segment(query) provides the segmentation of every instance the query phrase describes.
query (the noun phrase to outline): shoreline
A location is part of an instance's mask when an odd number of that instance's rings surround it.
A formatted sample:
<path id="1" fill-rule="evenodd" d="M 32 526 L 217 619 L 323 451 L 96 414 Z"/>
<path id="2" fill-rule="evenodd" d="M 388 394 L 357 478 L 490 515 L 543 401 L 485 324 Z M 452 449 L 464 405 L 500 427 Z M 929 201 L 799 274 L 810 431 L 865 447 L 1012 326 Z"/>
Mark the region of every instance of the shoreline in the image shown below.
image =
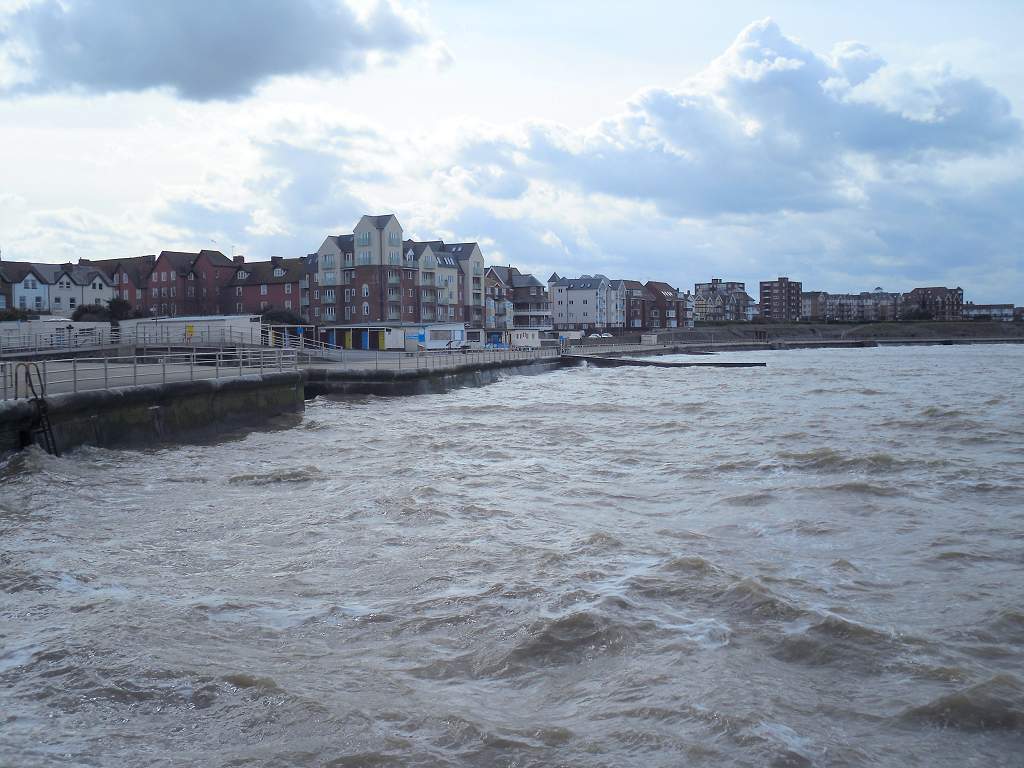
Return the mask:
<path id="1" fill-rule="evenodd" d="M 665 344 L 655 348 L 605 349 L 596 344 L 584 354 L 566 353 L 559 357 L 474 363 L 442 370 L 344 370 L 311 366 L 292 372 L 245 376 L 234 379 L 188 381 L 61 394 L 47 397 L 48 413 L 59 449 L 64 452 L 85 444 L 106 447 L 127 447 L 158 444 L 186 444 L 240 429 L 259 430 L 281 414 L 303 412 L 306 401 L 322 396 L 371 395 L 381 397 L 402 397 L 426 394 L 441 394 L 465 387 L 482 387 L 511 375 L 538 375 L 587 362 L 604 368 L 630 364 L 624 358 L 696 355 L 713 357 L 718 352 L 752 352 L 827 349 L 857 349 L 897 346 L 956 346 L 1024 343 L 1024 338 L 951 339 L 849 340 L 734 342 L 719 344 Z M 0 453 L 14 452 L 39 442 L 33 433 L 37 425 L 37 411 L 31 400 L 0 400 Z M 695 367 L 738 368 L 752 364 L 708 361 L 700 363 L 646 363 L 648 367 L 670 368 Z"/>

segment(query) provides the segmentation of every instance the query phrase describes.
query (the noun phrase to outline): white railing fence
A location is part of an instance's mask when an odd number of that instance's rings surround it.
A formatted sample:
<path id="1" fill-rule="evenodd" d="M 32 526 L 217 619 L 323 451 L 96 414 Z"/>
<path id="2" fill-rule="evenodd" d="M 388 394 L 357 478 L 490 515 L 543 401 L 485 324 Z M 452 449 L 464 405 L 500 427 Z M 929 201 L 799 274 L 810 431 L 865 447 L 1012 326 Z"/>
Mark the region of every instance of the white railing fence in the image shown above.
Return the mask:
<path id="1" fill-rule="evenodd" d="M 291 350 L 269 349 L 239 349 L 231 351 L 192 352 L 52 360 L 45 360 L 32 363 L 39 371 L 45 395 L 115 388 L 138 385 L 229 378 L 297 369 L 297 353 Z M 26 381 L 27 363 L 0 359 L 0 399 L 7 400 L 31 397 Z"/>

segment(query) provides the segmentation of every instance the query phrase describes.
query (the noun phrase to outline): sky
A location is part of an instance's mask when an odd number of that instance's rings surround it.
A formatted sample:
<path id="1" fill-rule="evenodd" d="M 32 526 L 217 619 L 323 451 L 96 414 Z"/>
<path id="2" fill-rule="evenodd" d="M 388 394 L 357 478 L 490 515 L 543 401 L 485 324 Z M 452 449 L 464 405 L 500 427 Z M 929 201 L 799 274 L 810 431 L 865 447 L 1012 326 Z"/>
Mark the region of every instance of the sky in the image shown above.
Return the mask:
<path id="1" fill-rule="evenodd" d="M 730 2 L 548 2 L 311 0 L 0 0 L 0 252 L 4 259 L 62 262 L 214 247 L 254 259 L 313 253 L 327 235 L 350 232 L 361 214 L 396 213 L 409 238 L 480 242 L 487 263 L 512 264 L 541 277 L 601 273 L 613 278 L 664 280 L 684 289 L 714 277 L 745 281 L 755 298 L 757 282 L 786 274 L 809 290 L 842 292 L 959 284 L 970 302 L 1024 302 L 1024 52 L 1019 43 L 1024 17 L 1022 2 Z"/>

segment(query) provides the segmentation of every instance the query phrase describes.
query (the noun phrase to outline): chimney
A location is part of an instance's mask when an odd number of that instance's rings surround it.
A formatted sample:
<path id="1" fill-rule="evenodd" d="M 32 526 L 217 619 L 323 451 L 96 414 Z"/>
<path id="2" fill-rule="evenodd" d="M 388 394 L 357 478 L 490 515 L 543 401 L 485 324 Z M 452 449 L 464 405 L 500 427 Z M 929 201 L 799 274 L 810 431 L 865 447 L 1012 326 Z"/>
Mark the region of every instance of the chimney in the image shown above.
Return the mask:
<path id="1" fill-rule="evenodd" d="M 155 264 L 156 259 L 155 255 L 149 254 L 151 255 L 145 255 L 142 257 L 145 262 L 151 265 Z"/>
<path id="2" fill-rule="evenodd" d="M 282 257 L 278 256 L 273 256 L 270 260 L 272 265 L 276 266 L 280 266 L 280 265 L 282 261 Z"/>
<path id="3" fill-rule="evenodd" d="M 239 265 L 244 265 L 245 261 L 244 255 L 237 255 L 232 258 L 234 264 Z"/>

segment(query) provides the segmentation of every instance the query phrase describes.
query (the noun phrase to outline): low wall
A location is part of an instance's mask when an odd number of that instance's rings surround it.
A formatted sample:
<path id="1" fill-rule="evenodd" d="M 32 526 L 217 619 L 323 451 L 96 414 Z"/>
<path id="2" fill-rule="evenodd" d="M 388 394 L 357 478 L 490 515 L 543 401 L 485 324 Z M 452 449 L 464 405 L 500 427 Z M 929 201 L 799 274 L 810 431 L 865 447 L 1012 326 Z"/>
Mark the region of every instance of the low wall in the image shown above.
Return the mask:
<path id="1" fill-rule="evenodd" d="M 62 451 L 84 444 L 114 447 L 209 438 L 223 433 L 226 428 L 256 426 L 277 415 L 302 411 L 304 407 L 303 373 L 295 371 L 227 379 L 183 382 L 56 395 L 47 398 L 49 416 L 58 447 Z M 36 413 L 35 406 L 26 400 L 0 402 L 0 452 L 23 448 Z"/>
<path id="2" fill-rule="evenodd" d="M 441 370 L 346 371 L 323 368 L 307 368 L 306 373 L 306 397 L 332 394 L 398 396 L 447 392 L 460 387 L 485 385 L 498 380 L 503 372 L 529 375 L 547 372 L 563 364 L 558 357 L 532 361 L 503 361 L 463 366 Z"/>

